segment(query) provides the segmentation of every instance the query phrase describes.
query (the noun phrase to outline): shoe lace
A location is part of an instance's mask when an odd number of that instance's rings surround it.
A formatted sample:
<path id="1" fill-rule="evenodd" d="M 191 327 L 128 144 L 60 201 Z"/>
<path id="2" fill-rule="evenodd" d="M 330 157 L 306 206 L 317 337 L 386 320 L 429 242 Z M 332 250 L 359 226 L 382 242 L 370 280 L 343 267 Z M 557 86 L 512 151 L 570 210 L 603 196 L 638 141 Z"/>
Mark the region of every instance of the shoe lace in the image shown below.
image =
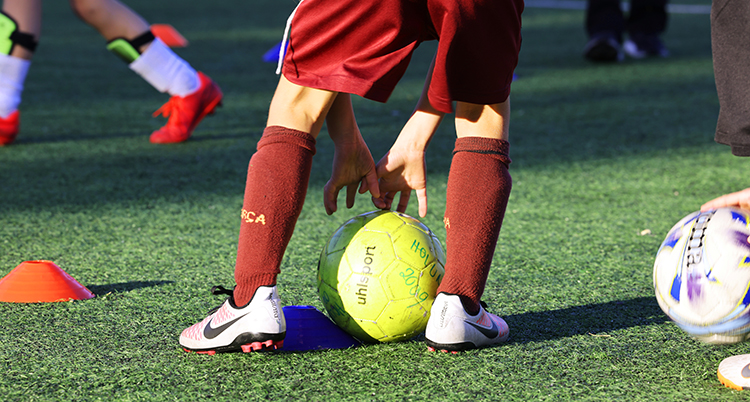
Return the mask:
<path id="1" fill-rule="evenodd" d="M 173 111 L 179 107 L 179 100 L 177 96 L 172 96 L 169 100 L 158 109 L 152 114 L 153 117 L 157 117 L 160 115 L 167 118 L 171 115 Z"/>
<path id="2" fill-rule="evenodd" d="M 233 299 L 233 290 L 224 288 L 224 287 L 219 285 L 217 286 L 213 286 L 211 289 L 211 293 L 214 295 L 228 295 L 230 299 Z M 209 315 L 214 313 L 219 310 L 223 304 L 223 303 L 218 306 L 214 308 L 209 311 Z"/>

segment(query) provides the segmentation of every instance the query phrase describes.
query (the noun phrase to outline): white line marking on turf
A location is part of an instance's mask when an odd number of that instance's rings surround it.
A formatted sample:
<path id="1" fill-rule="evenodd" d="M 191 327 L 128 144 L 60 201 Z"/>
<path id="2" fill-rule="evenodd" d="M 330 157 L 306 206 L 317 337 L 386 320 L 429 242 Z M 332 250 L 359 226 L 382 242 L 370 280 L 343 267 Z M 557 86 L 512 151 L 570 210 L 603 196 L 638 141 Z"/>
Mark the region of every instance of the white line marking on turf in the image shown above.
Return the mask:
<path id="1" fill-rule="evenodd" d="M 572 10 L 586 10 L 586 1 L 576 0 L 527 0 L 525 3 L 526 7 L 535 8 L 567 9 Z M 696 5 L 674 4 L 667 4 L 667 10 L 669 13 L 680 14 L 710 14 L 711 5 Z M 629 8 L 629 3 L 623 2 L 622 4 L 623 10 L 627 11 Z"/>

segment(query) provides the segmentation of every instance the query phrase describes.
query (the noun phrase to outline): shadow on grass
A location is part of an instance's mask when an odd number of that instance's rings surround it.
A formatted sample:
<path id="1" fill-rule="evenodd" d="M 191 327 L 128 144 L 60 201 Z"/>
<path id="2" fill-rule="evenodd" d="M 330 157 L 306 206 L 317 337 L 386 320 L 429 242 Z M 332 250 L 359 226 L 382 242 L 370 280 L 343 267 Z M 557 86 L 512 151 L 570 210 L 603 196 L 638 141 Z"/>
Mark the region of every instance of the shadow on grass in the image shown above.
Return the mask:
<path id="1" fill-rule="evenodd" d="M 144 137 L 147 141 L 149 132 L 144 134 L 124 133 L 89 134 L 82 133 L 77 134 L 62 134 L 51 136 L 28 138 L 19 135 L 18 139 L 14 142 L 12 146 L 36 144 L 48 144 L 69 142 L 82 141 L 87 141 L 122 138 L 129 138 Z"/>
<path id="2" fill-rule="evenodd" d="M 71 142 L 96 141 L 123 138 L 143 138 L 145 143 L 149 141 L 149 137 L 152 131 L 145 130 L 140 133 L 113 133 L 109 132 L 105 134 L 95 133 L 90 134 L 84 133 L 65 135 L 60 135 L 30 138 L 25 138 L 20 135 L 12 146 L 38 144 L 49 144 Z M 240 139 L 246 138 L 255 135 L 257 138 L 260 135 L 253 132 L 249 134 L 245 133 L 229 134 L 203 134 L 199 132 L 190 137 L 188 141 L 193 142 L 202 142 L 223 140 Z"/>
<path id="3" fill-rule="evenodd" d="M 503 317 L 511 329 L 511 335 L 510 342 L 515 343 L 522 343 L 551 340 L 590 333 L 596 335 L 605 334 L 617 330 L 664 323 L 669 320 L 660 309 L 654 297 L 641 297 L 633 299 L 571 307 L 564 309 L 525 313 Z"/>
<path id="4" fill-rule="evenodd" d="M 112 284 L 88 286 L 86 287 L 97 296 L 102 296 L 111 293 L 121 293 L 143 288 L 152 287 L 174 283 L 174 281 L 133 281 L 129 282 L 125 282 Z"/>

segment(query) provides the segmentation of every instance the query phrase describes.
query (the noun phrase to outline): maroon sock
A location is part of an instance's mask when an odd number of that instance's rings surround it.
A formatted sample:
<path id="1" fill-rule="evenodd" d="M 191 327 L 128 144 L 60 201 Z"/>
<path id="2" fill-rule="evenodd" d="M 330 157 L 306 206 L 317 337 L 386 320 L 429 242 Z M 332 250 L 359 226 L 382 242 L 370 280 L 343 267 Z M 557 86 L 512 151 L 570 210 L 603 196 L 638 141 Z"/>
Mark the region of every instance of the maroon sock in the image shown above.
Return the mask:
<path id="1" fill-rule="evenodd" d="M 444 220 L 447 236 L 446 240 L 447 254 L 444 278 L 437 291 L 460 296 L 463 303 L 468 312 L 475 314 L 479 311 L 480 299 L 483 293 L 511 189 L 512 181 L 507 169 L 511 161 L 508 155 L 509 143 L 504 140 L 476 137 L 464 137 L 456 140 L 447 186 L 446 205 Z"/>
<path id="2" fill-rule="evenodd" d="M 315 139 L 308 133 L 277 126 L 266 127 L 249 164 L 241 220 L 235 276 L 237 285 L 234 291 L 234 300 L 237 306 L 244 306 L 250 301 L 258 287 L 275 285 L 281 262 L 303 205 L 307 189 L 315 147 Z"/>

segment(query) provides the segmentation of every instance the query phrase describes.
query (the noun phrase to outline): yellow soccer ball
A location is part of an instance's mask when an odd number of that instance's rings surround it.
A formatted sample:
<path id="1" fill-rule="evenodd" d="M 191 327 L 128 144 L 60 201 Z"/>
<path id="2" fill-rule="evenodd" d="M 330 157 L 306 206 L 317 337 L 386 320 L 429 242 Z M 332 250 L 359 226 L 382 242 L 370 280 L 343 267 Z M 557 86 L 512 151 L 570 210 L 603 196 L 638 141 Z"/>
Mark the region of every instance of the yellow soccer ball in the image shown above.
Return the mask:
<path id="1" fill-rule="evenodd" d="M 431 230 L 417 219 L 403 213 L 388 211 L 374 211 L 357 216 L 347 221 L 333 233 L 321 253 L 317 277 L 319 295 L 331 319 L 340 327 L 359 340 L 367 343 L 400 341 L 409 339 L 423 332 L 426 326 L 437 288 L 444 275 L 445 256 L 441 243 Z"/>

